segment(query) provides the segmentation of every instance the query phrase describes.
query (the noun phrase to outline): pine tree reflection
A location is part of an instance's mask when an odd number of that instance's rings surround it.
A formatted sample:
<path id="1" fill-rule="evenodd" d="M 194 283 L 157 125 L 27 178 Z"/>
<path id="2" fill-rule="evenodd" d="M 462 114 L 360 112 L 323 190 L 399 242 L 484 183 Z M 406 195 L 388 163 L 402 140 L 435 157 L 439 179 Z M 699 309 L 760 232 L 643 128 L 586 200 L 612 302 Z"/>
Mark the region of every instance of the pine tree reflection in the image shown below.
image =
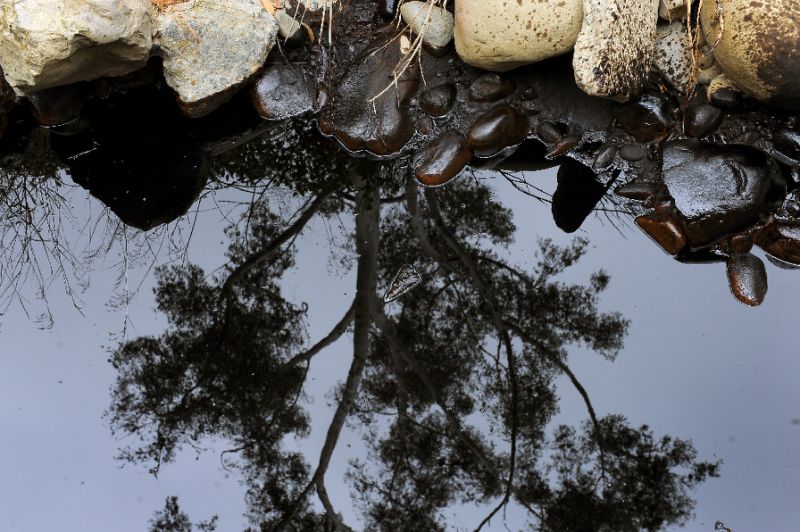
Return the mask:
<path id="1" fill-rule="evenodd" d="M 510 211 L 495 201 L 484 183 L 462 178 L 446 188 L 423 191 L 396 166 L 344 157 L 319 143 L 311 130 L 298 127 L 290 131 L 290 142 L 261 139 L 218 161 L 219 184 L 267 182 L 294 190 L 306 201 L 289 218 L 272 211 L 267 201 L 254 200 L 240 223 L 229 228 L 228 264 L 221 273 L 209 274 L 194 264 L 159 269 L 156 302 L 171 324 L 161 336 L 136 338 L 119 346 L 110 357 L 119 374 L 108 415 L 115 432 L 138 435 L 138 445 L 122 450 L 121 459 L 150 465 L 155 474 L 183 445 L 197 446 L 210 435 L 232 442 L 223 460 L 244 475 L 251 525 L 262 530 L 326 530 L 347 528 L 327 496 L 326 473 L 346 421 L 359 423 L 370 452 L 347 473 L 367 530 L 436 530 L 448 528 L 442 511 L 453 504 L 493 504 L 478 528 L 499 521 L 507 504 L 519 507 L 540 530 L 657 530 L 686 520 L 693 510 L 692 488 L 717 473 L 718 464 L 699 461 L 691 442 L 666 436 L 659 438 L 647 426 L 631 427 L 622 415 L 598 417 L 585 388 L 567 364 L 569 349 L 582 344 L 612 362 L 622 347 L 629 322 L 618 313 L 600 311 L 597 305 L 610 277 L 600 270 L 583 285 L 563 283 L 558 276 L 582 258 L 588 242 L 579 239 L 566 249 L 541 240 L 536 268 L 522 267 L 506 259 L 503 252 L 517 233 Z M 296 240 L 314 217 L 353 217 L 357 293 L 347 312 L 317 344 L 303 348 L 307 307 L 288 300 L 281 290 L 281 278 L 295 266 Z M 319 457 L 314 460 L 282 445 L 287 436 L 305 437 L 312 427 L 305 407 L 309 364 L 332 342 L 351 331 L 353 354 Z M 564 374 L 585 403 L 589 420 L 580 428 L 558 427 L 551 436 L 547 426 L 559 408 L 555 380 Z M 413 291 L 387 306 L 378 296 L 403 264 L 413 264 L 424 280 Z M 315 491 L 324 511 L 318 511 L 311 493 Z"/>

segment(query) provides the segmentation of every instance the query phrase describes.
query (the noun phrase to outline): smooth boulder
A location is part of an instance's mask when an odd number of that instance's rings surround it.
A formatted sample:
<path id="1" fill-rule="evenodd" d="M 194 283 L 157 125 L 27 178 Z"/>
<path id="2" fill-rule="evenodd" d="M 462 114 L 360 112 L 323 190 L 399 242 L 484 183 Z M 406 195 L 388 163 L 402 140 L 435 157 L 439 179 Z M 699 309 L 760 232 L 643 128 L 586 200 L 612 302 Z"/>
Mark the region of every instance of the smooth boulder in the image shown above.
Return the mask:
<path id="1" fill-rule="evenodd" d="M 725 0 L 721 17 L 717 17 L 715 9 L 710 5 L 701 9 L 701 21 L 707 43 L 716 43 L 713 53 L 717 62 L 729 79 L 750 96 L 777 106 L 795 110 L 800 109 L 800 4 L 795 0 L 754 1 L 750 0 Z"/>
<path id="2" fill-rule="evenodd" d="M 226 101 L 235 91 L 247 83 L 260 69 L 276 41 L 279 27 L 273 16 L 266 11 L 259 0 L 205 0 L 201 2 L 184 2 L 155 11 L 155 30 L 154 43 L 163 59 L 164 75 L 167 84 L 175 91 L 184 114 L 191 117 L 205 116 Z"/>
<path id="3" fill-rule="evenodd" d="M 25 95 L 49 88 L 102 77 L 121 76 L 143 67 L 150 53 L 152 41 L 152 26 L 149 12 L 150 0 L 34 0 L 16 1 L 2 0 L 0 6 L 0 64 L 8 82 L 18 94 Z"/>
<path id="4" fill-rule="evenodd" d="M 569 52 L 575 44 L 583 19 L 583 0 L 522 0 L 505 2 L 501 5 L 484 0 L 458 0 L 455 4 L 455 23 L 454 34 L 456 50 L 463 61 L 473 66 L 492 71 L 505 71 Z"/>

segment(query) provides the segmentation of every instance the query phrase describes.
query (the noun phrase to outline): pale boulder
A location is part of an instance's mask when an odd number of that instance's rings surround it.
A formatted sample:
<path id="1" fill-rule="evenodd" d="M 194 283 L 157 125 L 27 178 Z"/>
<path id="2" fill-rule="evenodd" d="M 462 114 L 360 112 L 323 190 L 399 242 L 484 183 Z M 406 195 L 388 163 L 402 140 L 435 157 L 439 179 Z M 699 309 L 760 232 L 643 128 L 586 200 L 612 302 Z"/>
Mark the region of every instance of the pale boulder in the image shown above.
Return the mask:
<path id="1" fill-rule="evenodd" d="M 569 52 L 575 44 L 583 18 L 583 0 L 515 0 L 501 3 L 484 0 L 458 0 L 455 4 L 455 23 L 454 34 L 456 50 L 463 61 L 471 65 L 490 71 L 505 71 Z"/>
<path id="2" fill-rule="evenodd" d="M 149 12 L 150 0 L 0 0 L 0 64 L 8 82 L 18 94 L 24 95 L 49 88 L 97 78 L 124 75 L 140 68 L 146 63 L 150 52 L 152 29 Z"/>
<path id="3" fill-rule="evenodd" d="M 795 110 L 800 109 L 800 3 L 795 0 L 774 0 L 755 2 L 751 0 L 725 0 L 721 21 L 716 15 L 716 10 L 708 7 L 701 10 L 701 19 L 706 41 L 711 44 L 716 43 L 713 53 L 719 66 L 729 79 L 746 93 L 755 98 L 782 107 Z"/>

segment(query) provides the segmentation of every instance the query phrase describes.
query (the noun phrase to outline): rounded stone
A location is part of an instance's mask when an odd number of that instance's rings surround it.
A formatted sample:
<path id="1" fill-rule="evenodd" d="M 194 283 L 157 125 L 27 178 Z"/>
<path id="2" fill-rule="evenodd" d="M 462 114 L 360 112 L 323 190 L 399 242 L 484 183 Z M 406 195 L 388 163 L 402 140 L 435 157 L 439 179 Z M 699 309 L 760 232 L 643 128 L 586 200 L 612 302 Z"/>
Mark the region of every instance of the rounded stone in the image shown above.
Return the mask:
<path id="1" fill-rule="evenodd" d="M 750 306 L 758 306 L 764 301 L 768 288 L 767 273 L 763 260 L 749 253 L 731 255 L 727 263 L 727 272 L 731 291 L 740 302 Z"/>
<path id="2" fill-rule="evenodd" d="M 491 71 L 505 71 L 569 52 L 574 46 L 583 21 L 583 0 L 506 1 L 502 5 L 484 0 L 458 0 L 455 4 L 455 25 L 454 34 L 456 49 L 462 60 L 473 66 Z"/>
<path id="3" fill-rule="evenodd" d="M 413 158 L 415 177 L 420 183 L 426 186 L 440 186 L 446 184 L 458 175 L 467 165 L 472 157 L 472 153 L 463 134 L 451 131 L 434 140 L 419 150 Z"/>
<path id="4" fill-rule="evenodd" d="M 495 156 L 507 148 L 518 145 L 524 141 L 529 132 L 529 128 L 526 117 L 519 111 L 508 106 L 498 106 L 481 115 L 470 128 L 468 136 L 468 142 L 476 156 L 486 158 Z"/>
<path id="5" fill-rule="evenodd" d="M 721 110 L 714 106 L 707 104 L 698 104 L 690 107 L 686 112 L 684 119 L 684 130 L 687 135 L 694 138 L 702 138 L 717 130 L 722 123 L 724 116 Z"/>
<path id="6" fill-rule="evenodd" d="M 437 117 L 446 115 L 451 109 L 456 99 L 457 92 L 455 86 L 451 84 L 446 84 L 434 87 L 424 92 L 421 96 L 419 102 L 420 106 L 428 115 Z"/>
<path id="7" fill-rule="evenodd" d="M 723 17 L 717 17 L 715 8 L 701 9 L 701 21 L 706 41 L 710 43 L 717 43 L 713 53 L 717 62 L 726 75 L 741 89 L 754 98 L 790 109 L 800 109 L 800 45 L 800 4 L 795 0 L 725 0 Z"/>
<path id="8" fill-rule="evenodd" d="M 498 101 L 512 94 L 516 88 L 514 82 L 495 73 L 488 73 L 479 77 L 471 84 L 469 92 L 469 100 L 476 102 L 491 102 Z"/>

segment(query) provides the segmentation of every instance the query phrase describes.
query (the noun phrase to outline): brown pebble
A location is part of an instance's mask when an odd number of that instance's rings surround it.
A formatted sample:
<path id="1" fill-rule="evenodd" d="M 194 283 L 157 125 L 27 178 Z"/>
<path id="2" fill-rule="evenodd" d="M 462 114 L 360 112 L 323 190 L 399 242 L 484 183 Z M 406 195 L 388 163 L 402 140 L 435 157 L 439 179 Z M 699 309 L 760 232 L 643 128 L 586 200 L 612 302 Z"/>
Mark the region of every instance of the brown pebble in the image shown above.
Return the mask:
<path id="1" fill-rule="evenodd" d="M 607 145 L 602 147 L 594 161 L 592 166 L 595 171 L 603 170 L 609 167 L 613 162 L 618 152 L 617 148 L 612 145 Z"/>
<path id="2" fill-rule="evenodd" d="M 571 135 L 563 138 L 551 149 L 545 154 L 545 159 L 551 160 L 566 154 L 578 145 L 581 141 L 581 137 L 575 135 Z"/>
<path id="3" fill-rule="evenodd" d="M 670 255 L 675 256 L 686 247 L 687 239 L 683 230 L 679 223 L 670 216 L 666 214 L 658 213 L 640 216 L 635 219 L 635 223 L 655 242 Z"/>
<path id="4" fill-rule="evenodd" d="M 421 95 L 419 103 L 422 110 L 431 116 L 437 117 L 446 115 L 451 109 L 456 99 L 456 87 L 451 84 L 445 84 L 430 89 L 426 91 Z"/>
<path id="5" fill-rule="evenodd" d="M 420 183 L 426 186 L 440 186 L 446 184 L 458 175 L 467 165 L 472 157 L 472 153 L 463 134 L 451 131 L 432 141 L 418 151 L 413 158 L 415 177 Z"/>
<path id="6" fill-rule="evenodd" d="M 758 306 L 764 301 L 768 288 L 768 282 L 766 269 L 762 260 L 750 253 L 732 254 L 727 263 L 727 272 L 730 288 L 735 297 L 741 302 L 750 306 Z"/>
<path id="7" fill-rule="evenodd" d="M 722 123 L 724 116 L 721 110 L 714 106 L 707 104 L 701 104 L 690 107 L 686 112 L 684 119 L 684 130 L 687 135 L 694 138 L 702 138 L 717 130 Z"/>
<path id="8" fill-rule="evenodd" d="M 558 142 L 564 135 L 564 131 L 559 125 L 546 121 L 539 124 L 537 128 L 537 134 L 542 141 L 552 143 Z"/>
<path id="9" fill-rule="evenodd" d="M 468 142 L 476 156 L 487 158 L 495 156 L 507 148 L 518 145 L 524 141 L 530 130 L 525 116 L 519 111 L 508 106 L 498 106 L 481 115 L 473 124 L 468 133 Z"/>

